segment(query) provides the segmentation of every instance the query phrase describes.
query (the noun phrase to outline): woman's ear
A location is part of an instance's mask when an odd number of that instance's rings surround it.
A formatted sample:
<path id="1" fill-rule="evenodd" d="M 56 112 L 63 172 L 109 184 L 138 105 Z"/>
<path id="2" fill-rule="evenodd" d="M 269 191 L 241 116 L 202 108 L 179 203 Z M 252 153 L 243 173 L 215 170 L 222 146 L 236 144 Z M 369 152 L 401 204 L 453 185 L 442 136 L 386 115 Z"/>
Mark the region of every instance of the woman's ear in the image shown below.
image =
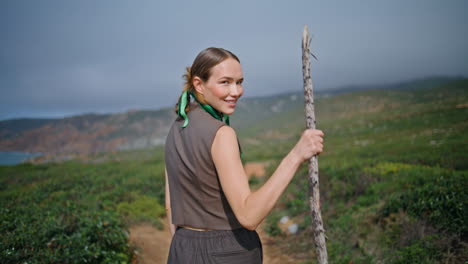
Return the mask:
<path id="1" fill-rule="evenodd" d="M 193 79 L 192 83 L 195 89 L 199 94 L 203 95 L 204 88 L 203 83 L 203 81 L 197 76 L 196 75 Z"/>

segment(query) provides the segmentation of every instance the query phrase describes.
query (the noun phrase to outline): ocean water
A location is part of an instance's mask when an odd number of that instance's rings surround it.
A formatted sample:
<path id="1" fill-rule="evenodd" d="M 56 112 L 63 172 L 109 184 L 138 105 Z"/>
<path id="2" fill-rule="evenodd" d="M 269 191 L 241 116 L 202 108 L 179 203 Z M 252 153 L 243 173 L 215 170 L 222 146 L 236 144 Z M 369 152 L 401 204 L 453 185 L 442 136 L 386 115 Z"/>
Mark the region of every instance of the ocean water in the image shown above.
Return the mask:
<path id="1" fill-rule="evenodd" d="M 41 153 L 37 153 L 17 152 L 1 152 L 0 150 L 0 165 L 15 165 L 21 163 L 30 158 L 36 157 L 41 155 Z"/>

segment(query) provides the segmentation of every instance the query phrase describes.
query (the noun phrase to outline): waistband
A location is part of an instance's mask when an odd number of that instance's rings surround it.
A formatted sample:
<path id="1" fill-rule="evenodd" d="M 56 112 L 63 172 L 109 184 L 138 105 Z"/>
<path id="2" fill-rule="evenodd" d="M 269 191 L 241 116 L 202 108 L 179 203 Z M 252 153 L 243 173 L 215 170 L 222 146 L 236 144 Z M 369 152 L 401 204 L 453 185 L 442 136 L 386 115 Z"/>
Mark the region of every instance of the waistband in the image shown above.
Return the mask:
<path id="1" fill-rule="evenodd" d="M 230 230 L 213 230 L 201 231 L 193 230 L 185 228 L 178 226 L 176 230 L 177 234 L 177 235 L 185 237 L 213 237 L 211 238 L 217 237 L 230 236 L 243 234 L 256 233 L 256 231 L 252 231 L 245 228 L 241 228 Z"/>

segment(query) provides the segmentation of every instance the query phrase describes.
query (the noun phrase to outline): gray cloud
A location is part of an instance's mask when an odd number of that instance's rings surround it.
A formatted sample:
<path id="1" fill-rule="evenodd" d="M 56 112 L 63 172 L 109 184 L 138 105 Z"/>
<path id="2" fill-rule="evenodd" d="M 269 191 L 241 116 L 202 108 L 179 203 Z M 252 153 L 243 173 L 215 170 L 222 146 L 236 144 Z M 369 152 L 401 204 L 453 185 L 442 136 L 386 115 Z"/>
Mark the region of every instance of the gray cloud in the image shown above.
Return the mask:
<path id="1" fill-rule="evenodd" d="M 323 89 L 345 85 L 367 84 L 397 81 L 434 75 L 467 75 L 468 71 L 468 36 L 464 33 L 468 21 L 464 13 L 468 6 L 467 1 L 362 1 L 358 3 L 346 1 L 293 1 L 272 3 L 268 1 L 138 1 L 110 0 L 94 1 L 23 0 L 19 1 L 1 1 L 0 6 L 0 77 L 0 118 L 60 116 L 91 112 L 109 112 L 124 111 L 130 108 L 159 108 L 173 105 L 180 91 L 184 67 L 190 64 L 199 51 L 210 46 L 224 47 L 236 53 L 241 59 L 246 79 L 246 97 L 301 89 L 300 41 L 303 25 L 308 23 L 313 37 L 312 47 L 319 60 L 313 64 L 313 75 L 316 88 Z"/>

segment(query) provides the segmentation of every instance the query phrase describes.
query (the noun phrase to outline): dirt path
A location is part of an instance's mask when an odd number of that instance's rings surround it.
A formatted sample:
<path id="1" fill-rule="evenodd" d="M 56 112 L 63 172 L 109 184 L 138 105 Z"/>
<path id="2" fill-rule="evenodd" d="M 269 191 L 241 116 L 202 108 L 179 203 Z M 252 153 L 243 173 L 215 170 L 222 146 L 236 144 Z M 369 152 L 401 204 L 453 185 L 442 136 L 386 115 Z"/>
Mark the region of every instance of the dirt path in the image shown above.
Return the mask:
<path id="1" fill-rule="evenodd" d="M 167 257 L 168 255 L 171 237 L 169 229 L 167 225 L 167 220 L 163 218 L 164 224 L 164 230 L 159 230 L 154 227 L 150 224 L 144 224 L 132 226 L 129 228 L 130 234 L 130 242 L 136 249 L 135 251 L 137 259 L 136 263 L 143 264 L 154 264 L 167 263 Z"/>
<path id="2" fill-rule="evenodd" d="M 257 229 L 257 231 L 261 239 L 263 248 L 263 254 L 264 258 L 263 263 L 266 264 L 292 264 L 299 263 L 298 261 L 286 255 L 280 250 L 274 246 L 273 245 L 273 241 L 274 239 L 268 236 L 263 230 L 263 222 Z"/>
<path id="3" fill-rule="evenodd" d="M 136 255 L 137 259 L 133 263 L 146 264 L 161 264 L 166 263 L 171 239 L 170 232 L 167 224 L 167 220 L 163 219 L 164 226 L 163 230 L 159 230 L 148 224 L 144 224 L 132 226 L 129 228 L 130 234 L 130 242 L 136 249 Z M 273 239 L 266 234 L 263 230 L 263 223 L 256 229 L 262 241 L 264 259 L 263 263 L 268 264 L 289 264 L 297 263 L 299 262 L 286 255 L 282 254 L 282 252 L 273 246 Z M 252 162 L 245 165 L 246 174 L 250 177 L 263 177 L 265 173 L 265 166 L 268 164 L 264 162 Z"/>

